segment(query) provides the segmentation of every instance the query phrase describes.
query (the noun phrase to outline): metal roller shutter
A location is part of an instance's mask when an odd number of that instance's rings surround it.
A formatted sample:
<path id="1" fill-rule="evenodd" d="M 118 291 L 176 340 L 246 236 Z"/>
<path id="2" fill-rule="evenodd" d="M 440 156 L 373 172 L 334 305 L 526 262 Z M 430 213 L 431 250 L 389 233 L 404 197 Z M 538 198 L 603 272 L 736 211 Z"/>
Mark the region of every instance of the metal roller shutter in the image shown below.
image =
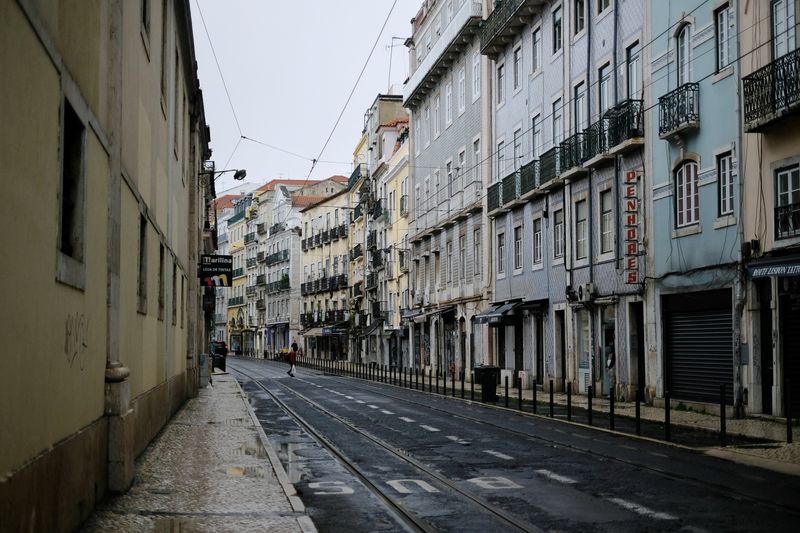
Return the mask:
<path id="1" fill-rule="evenodd" d="M 789 381 L 791 390 L 792 416 L 796 418 L 800 415 L 800 298 L 796 295 L 783 295 L 780 301 L 781 329 L 784 375 Z"/>
<path id="2" fill-rule="evenodd" d="M 665 334 L 668 352 L 668 387 L 672 398 L 703 402 L 719 402 L 719 388 L 724 382 L 727 386 L 726 402 L 733 404 L 733 325 L 731 308 L 696 311 L 669 311 L 666 317 Z"/>

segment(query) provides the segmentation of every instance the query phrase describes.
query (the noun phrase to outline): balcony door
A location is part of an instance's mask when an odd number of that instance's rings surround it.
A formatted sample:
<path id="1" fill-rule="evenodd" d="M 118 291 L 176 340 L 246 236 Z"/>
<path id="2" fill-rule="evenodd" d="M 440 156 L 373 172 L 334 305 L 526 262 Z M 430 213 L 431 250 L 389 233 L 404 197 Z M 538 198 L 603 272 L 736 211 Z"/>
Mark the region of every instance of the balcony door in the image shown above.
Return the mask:
<path id="1" fill-rule="evenodd" d="M 795 7 L 794 0 L 772 0 L 772 14 L 773 60 L 777 59 L 796 49 L 796 32 L 795 28 L 796 20 Z"/>
<path id="2" fill-rule="evenodd" d="M 691 81 L 690 63 L 691 55 L 691 28 L 689 24 L 685 24 L 681 29 L 676 38 L 677 60 L 677 77 L 678 87 Z"/>

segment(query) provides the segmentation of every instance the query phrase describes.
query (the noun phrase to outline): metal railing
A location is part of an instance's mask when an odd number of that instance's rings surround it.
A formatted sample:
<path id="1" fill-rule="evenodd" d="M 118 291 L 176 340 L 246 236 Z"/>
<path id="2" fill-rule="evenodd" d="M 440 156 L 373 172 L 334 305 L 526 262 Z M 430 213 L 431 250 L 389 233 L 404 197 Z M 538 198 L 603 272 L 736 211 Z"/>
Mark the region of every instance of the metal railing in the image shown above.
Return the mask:
<path id="1" fill-rule="evenodd" d="M 372 267 L 377 269 L 383 267 L 384 262 L 383 259 L 383 254 L 382 250 L 377 250 L 372 252 Z"/>
<path id="2" fill-rule="evenodd" d="M 699 83 L 693 82 L 681 86 L 659 98 L 659 136 L 666 136 L 688 127 L 695 127 L 699 122 Z"/>
<path id="3" fill-rule="evenodd" d="M 400 198 L 400 215 L 403 216 L 407 216 L 409 213 L 408 199 L 408 195 L 402 195 Z"/>
<path id="4" fill-rule="evenodd" d="M 257 257 L 251 257 L 246 259 L 246 267 L 248 268 L 252 268 L 256 266 L 257 262 Z"/>
<path id="5" fill-rule="evenodd" d="M 257 233 L 260 234 L 265 234 L 267 231 L 266 226 L 264 223 L 261 223 L 257 224 Z"/>
<path id="6" fill-rule="evenodd" d="M 382 214 L 383 212 L 382 199 L 378 199 L 374 204 L 373 206 L 372 213 L 372 218 L 375 219 L 379 218 Z"/>
<path id="7" fill-rule="evenodd" d="M 585 144 L 584 139 L 585 135 L 582 131 L 569 137 L 559 145 L 559 154 L 560 168 L 562 172 L 573 168 L 580 167 L 585 159 Z"/>
<path id="8" fill-rule="evenodd" d="M 244 305 L 244 300 L 245 300 L 244 296 L 236 296 L 238 297 L 233 297 L 228 299 L 228 306 L 233 306 Z"/>
<path id="9" fill-rule="evenodd" d="M 559 162 L 559 147 L 554 147 L 541 155 L 539 160 L 540 162 L 540 184 L 543 185 L 551 181 L 557 177 L 560 171 Z"/>
<path id="10" fill-rule="evenodd" d="M 539 160 L 534 160 L 522 166 L 520 170 L 520 196 L 521 196 L 533 190 L 538 187 L 540 183 Z"/>
<path id="11" fill-rule="evenodd" d="M 257 276 L 256 280 L 256 284 L 259 285 L 266 285 L 266 274 L 261 274 Z"/>
<path id="12" fill-rule="evenodd" d="M 781 239 L 800 236 L 800 203 L 795 203 L 775 207 L 775 239 Z"/>
<path id="13" fill-rule="evenodd" d="M 514 17 L 519 8 L 525 4 L 527 0 L 503 0 L 500 2 L 495 2 L 495 7 L 483 24 L 480 41 L 481 47 L 481 51 L 485 50 L 500 33 L 504 30 L 506 26 Z"/>
<path id="14" fill-rule="evenodd" d="M 362 256 L 363 254 L 362 245 L 359 243 L 354 246 L 350 251 L 350 260 L 352 261 Z"/>
<path id="15" fill-rule="evenodd" d="M 609 126 L 609 146 L 613 147 L 631 139 L 644 136 L 642 105 L 642 100 L 626 100 L 615 107 L 611 114 L 611 118 Z"/>
<path id="16" fill-rule="evenodd" d="M 271 254 L 266 257 L 266 262 L 268 266 L 284 261 L 287 261 L 289 258 L 289 254 L 288 250 L 282 250 Z"/>
<path id="17" fill-rule="evenodd" d="M 514 200 L 520 196 L 520 172 L 516 171 L 502 179 L 502 198 L 503 206 Z"/>
<path id="18" fill-rule="evenodd" d="M 245 268 L 241 267 L 233 270 L 233 276 L 234 278 L 244 276 L 244 269 Z"/>
<path id="19" fill-rule="evenodd" d="M 245 235 L 244 239 L 244 243 L 247 244 L 252 243 L 256 241 L 256 233 L 254 232 L 250 232 Z"/>
<path id="20" fill-rule="evenodd" d="M 257 255 L 257 262 L 263 262 L 266 260 L 267 256 L 268 255 L 264 252 L 258 252 Z"/>
<path id="21" fill-rule="evenodd" d="M 773 115 L 800 105 L 800 49 L 796 49 L 765 66 L 746 76 L 742 80 L 742 85 L 744 101 L 744 121 L 747 129 Z"/>
<path id="22" fill-rule="evenodd" d="M 348 180 L 348 189 L 352 189 L 352 188 L 361 176 L 361 164 L 357 164 L 355 168 Z"/>
<path id="23" fill-rule="evenodd" d="M 286 227 L 285 223 L 279 223 L 281 222 L 274 224 L 270 227 L 269 231 L 270 235 L 273 235 L 280 232 L 285 230 L 287 228 Z"/>
<path id="24" fill-rule="evenodd" d="M 367 236 L 366 245 L 368 249 L 374 248 L 376 246 L 377 242 L 377 235 L 376 230 L 371 230 Z"/>
<path id="25" fill-rule="evenodd" d="M 487 191 L 487 209 L 489 213 L 495 210 L 500 208 L 501 202 L 501 190 L 502 182 L 497 182 L 491 185 L 490 185 Z"/>
<path id="26" fill-rule="evenodd" d="M 585 161 L 600 155 L 607 153 L 609 148 L 609 118 L 605 117 L 604 116 L 584 130 L 584 142 L 585 146 L 584 151 Z"/>

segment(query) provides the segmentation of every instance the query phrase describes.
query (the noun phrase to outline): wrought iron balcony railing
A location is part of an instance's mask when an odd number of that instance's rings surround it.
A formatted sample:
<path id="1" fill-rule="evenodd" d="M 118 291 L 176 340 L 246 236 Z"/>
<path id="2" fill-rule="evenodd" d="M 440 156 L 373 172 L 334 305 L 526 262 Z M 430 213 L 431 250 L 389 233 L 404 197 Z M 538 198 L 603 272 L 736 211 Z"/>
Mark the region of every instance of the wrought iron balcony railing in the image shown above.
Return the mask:
<path id="1" fill-rule="evenodd" d="M 494 2 L 494 9 L 484 22 L 481 33 L 481 54 L 492 55 L 501 47 L 506 45 L 508 35 L 515 33 L 514 29 L 524 25 L 526 20 L 532 13 L 536 5 L 543 2 L 534 0 L 499 0 Z"/>
<path id="2" fill-rule="evenodd" d="M 244 305 L 244 296 L 236 296 L 238 297 L 233 297 L 228 299 L 228 306 L 235 306 Z"/>
<path id="3" fill-rule="evenodd" d="M 363 290 L 362 285 L 361 283 L 357 283 L 357 284 L 353 286 L 353 297 L 361 297 L 363 294 Z"/>
<path id="4" fill-rule="evenodd" d="M 520 170 L 520 196 L 521 196 L 537 188 L 540 183 L 539 160 L 534 160 L 522 166 Z"/>
<path id="5" fill-rule="evenodd" d="M 376 230 L 371 230 L 367 236 L 366 246 L 369 249 L 376 247 L 377 241 L 377 235 Z"/>
<path id="6" fill-rule="evenodd" d="M 352 261 L 362 256 L 363 254 L 362 245 L 359 243 L 354 246 L 350 251 L 350 260 Z"/>
<path id="7" fill-rule="evenodd" d="M 254 243 L 256 240 L 256 234 L 255 232 L 251 232 L 246 234 L 244 238 L 244 242 L 245 244 Z"/>
<path id="8" fill-rule="evenodd" d="M 330 238 L 331 238 L 329 230 L 323 230 L 322 235 L 322 244 L 326 244 L 330 242 Z"/>
<path id="9" fill-rule="evenodd" d="M 244 276 L 244 269 L 245 268 L 241 267 L 233 270 L 233 276 L 234 278 Z"/>
<path id="10" fill-rule="evenodd" d="M 258 252 L 257 257 L 257 262 L 263 262 L 266 260 L 267 256 L 268 255 L 264 252 Z"/>
<path id="11" fill-rule="evenodd" d="M 383 211 L 382 201 L 383 200 L 379 199 L 374 203 L 372 211 L 372 218 L 375 219 L 379 218 L 382 215 Z"/>
<path id="12" fill-rule="evenodd" d="M 353 210 L 351 213 L 351 222 L 353 222 L 361 218 L 363 214 L 363 204 L 359 203 Z"/>
<path id="13" fill-rule="evenodd" d="M 584 130 L 584 141 L 585 147 L 584 152 L 585 160 L 587 161 L 597 156 L 602 155 L 607 153 L 609 148 L 609 125 L 610 119 L 604 116 Z"/>
<path id="14" fill-rule="evenodd" d="M 559 162 L 559 147 L 554 147 L 541 155 L 539 160 L 540 162 L 540 184 L 544 185 L 553 180 L 557 177 L 560 171 Z"/>
<path id="15" fill-rule="evenodd" d="M 699 127 L 699 83 L 693 82 L 683 85 L 659 98 L 659 137 L 665 140 L 683 131 Z"/>
<path id="16" fill-rule="evenodd" d="M 342 223 L 339 227 L 339 234 L 340 238 L 346 238 L 348 234 L 348 227 L 346 224 Z"/>
<path id="17" fill-rule="evenodd" d="M 800 236 L 800 203 L 796 203 L 775 207 L 775 239 L 782 239 Z"/>
<path id="18" fill-rule="evenodd" d="M 257 233 L 259 234 L 263 234 L 267 233 L 267 231 L 266 224 L 262 223 L 258 223 L 260 224 L 257 224 Z"/>
<path id="19" fill-rule="evenodd" d="M 787 114 L 800 109 L 800 49 L 796 49 L 743 78 L 742 83 L 744 102 L 744 113 L 745 131 L 750 132 L 757 131 L 762 127 Z"/>
<path id="20" fill-rule="evenodd" d="M 270 235 L 273 235 L 280 232 L 285 230 L 286 228 L 286 224 L 284 223 L 279 222 L 279 223 L 274 224 L 270 227 L 269 231 Z"/>
<path id="21" fill-rule="evenodd" d="M 289 259 L 289 250 L 280 250 L 282 251 L 275 252 L 267 256 L 266 261 L 267 265 L 273 265 L 285 261 Z"/>
<path id="22" fill-rule="evenodd" d="M 257 289 L 256 285 L 248 285 L 246 288 L 246 295 L 248 296 L 252 296 L 256 294 Z"/>
<path id="23" fill-rule="evenodd" d="M 366 282 L 366 289 L 368 290 L 373 289 L 377 287 L 377 274 L 375 273 L 370 273 L 367 275 Z"/>
<path id="24" fill-rule="evenodd" d="M 260 310 L 264 310 L 266 307 L 266 302 L 262 299 L 260 299 L 256 301 L 256 308 Z"/>
<path id="25" fill-rule="evenodd" d="M 257 276 L 256 280 L 256 284 L 259 285 L 266 285 L 266 274 L 261 274 Z"/>
<path id="26" fill-rule="evenodd" d="M 585 159 L 585 151 L 584 132 L 576 133 L 569 137 L 559 145 L 559 156 L 561 172 L 580 167 Z"/>
<path id="27" fill-rule="evenodd" d="M 502 179 L 502 198 L 503 206 L 518 198 L 520 195 L 520 172 L 515 171 Z"/>
<path id="28" fill-rule="evenodd" d="M 384 263 L 383 258 L 383 254 L 382 250 L 377 250 L 372 252 L 372 267 L 376 269 L 382 268 Z"/>
<path id="29" fill-rule="evenodd" d="M 609 149 L 610 149 L 632 139 L 643 137 L 644 133 L 642 100 L 626 100 L 615 107 L 610 114 L 609 135 Z"/>
<path id="30" fill-rule="evenodd" d="M 487 211 L 491 213 L 491 212 L 496 210 L 500 208 L 501 204 L 501 190 L 502 182 L 497 182 L 491 185 L 490 185 L 487 191 Z"/>
<path id="31" fill-rule="evenodd" d="M 408 195 L 402 195 L 400 198 L 400 215 L 403 216 L 407 216 L 409 213 L 408 199 Z"/>
<path id="32" fill-rule="evenodd" d="M 357 164 L 355 168 L 348 180 L 348 189 L 352 189 L 356 182 L 360 179 L 361 175 L 361 164 Z"/>

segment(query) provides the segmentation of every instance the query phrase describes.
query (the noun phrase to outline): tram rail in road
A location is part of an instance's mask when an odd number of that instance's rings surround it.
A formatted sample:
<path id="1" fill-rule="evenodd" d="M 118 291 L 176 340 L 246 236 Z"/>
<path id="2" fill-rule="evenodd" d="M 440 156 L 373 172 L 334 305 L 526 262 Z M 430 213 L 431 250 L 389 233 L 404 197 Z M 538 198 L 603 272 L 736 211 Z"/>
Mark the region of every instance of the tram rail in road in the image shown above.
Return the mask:
<path id="1" fill-rule="evenodd" d="M 476 495 L 471 493 L 444 476 L 420 463 L 405 452 L 385 442 L 314 401 L 277 380 L 272 380 L 283 389 L 312 407 L 317 411 L 334 420 L 352 432 L 391 455 L 395 459 L 414 469 L 433 482 L 431 483 L 421 482 L 431 494 L 445 491 L 443 495 L 461 499 L 463 503 L 477 508 L 482 513 L 496 521 L 494 530 L 536 532 L 544 532 L 540 528 L 520 520 Z M 402 501 L 394 494 L 404 494 L 407 490 L 401 482 L 407 480 L 373 480 L 372 476 L 359 467 L 349 456 L 335 445 L 294 409 L 281 398 L 262 384 L 258 379 L 272 379 L 268 376 L 257 375 L 238 366 L 229 364 L 229 368 L 246 377 L 260 389 L 266 393 L 309 434 L 331 453 L 376 496 L 396 513 L 405 524 L 415 530 L 430 533 L 441 531 L 441 526 L 427 521 Z M 382 488 L 384 483 L 390 486 L 392 490 Z"/>

